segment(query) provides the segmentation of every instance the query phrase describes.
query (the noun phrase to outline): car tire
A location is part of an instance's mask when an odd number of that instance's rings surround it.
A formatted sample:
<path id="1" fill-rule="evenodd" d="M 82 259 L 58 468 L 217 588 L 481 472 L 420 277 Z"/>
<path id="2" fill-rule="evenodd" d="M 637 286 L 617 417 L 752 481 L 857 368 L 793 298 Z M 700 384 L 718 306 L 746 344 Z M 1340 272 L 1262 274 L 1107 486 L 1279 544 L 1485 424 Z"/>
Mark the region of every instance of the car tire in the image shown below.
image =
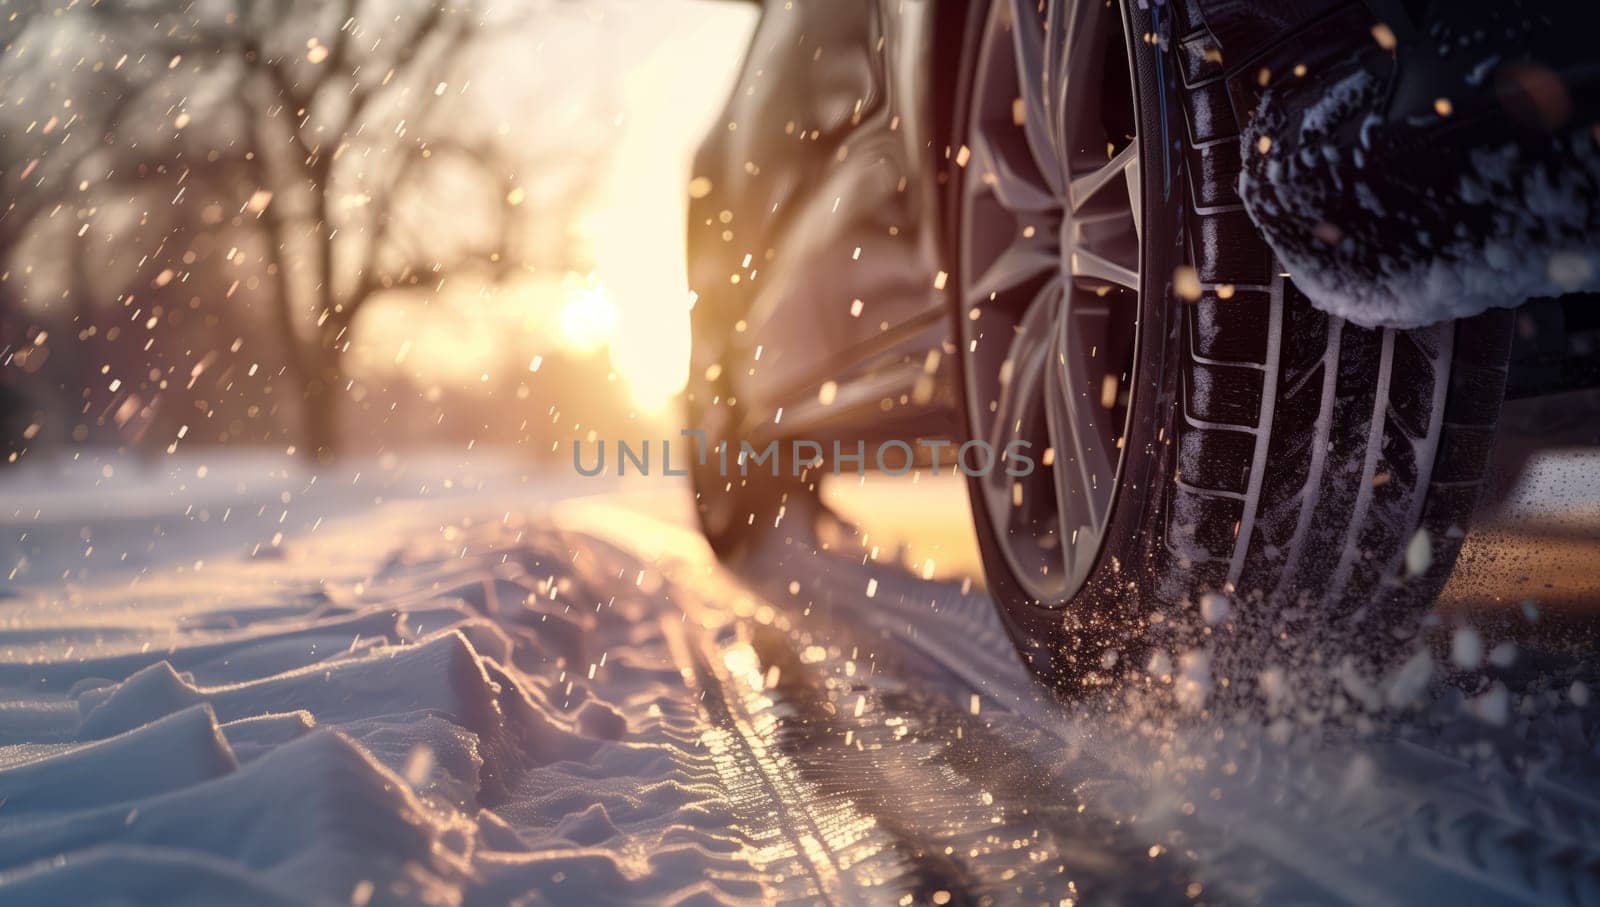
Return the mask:
<path id="1" fill-rule="evenodd" d="M 727 390 L 717 381 L 692 379 L 687 397 L 689 425 L 698 436 L 688 440 L 688 470 L 698 520 L 704 537 L 718 558 L 729 559 L 741 553 L 749 542 L 759 537 L 759 531 L 779 524 L 792 502 L 816 500 L 815 479 L 807 475 L 791 478 L 787 473 L 775 476 L 760 469 L 740 470 L 737 466 L 741 439 L 736 433 L 730 436 L 731 408 L 726 402 Z"/>
<path id="2" fill-rule="evenodd" d="M 1149 4 L 1120 0 L 1122 45 L 1128 57 L 1142 174 L 1137 320 L 1124 400 L 1106 419 L 1123 417 L 1115 479 L 1090 568 L 1053 598 L 1019 568 L 1017 520 L 982 477 L 969 478 L 975 524 L 991 593 L 1020 654 L 1038 676 L 1072 697 L 1114 682 L 1162 683 L 1177 672 L 1184 652 L 1202 651 L 1217 684 L 1243 694 L 1266 665 L 1300 657 L 1350 659 L 1375 668 L 1401 649 L 1449 576 L 1485 476 L 1505 382 L 1513 317 L 1507 310 L 1413 330 L 1366 329 L 1316 310 L 1277 264 L 1236 197 L 1240 131 L 1223 75 L 1167 51 L 1205 32 L 1189 4 Z M 990 275 L 964 273 L 994 232 L 975 230 L 974 179 L 992 187 L 980 156 L 951 172 L 950 239 L 957 292 L 952 314 L 961 346 L 960 381 L 971 437 L 993 437 L 987 420 L 1007 418 L 1008 385 L 985 376 L 995 365 L 971 352 L 1005 331 L 981 326 L 995 297 L 967 292 Z M 958 148 L 976 147 L 986 124 L 1004 119 L 984 81 L 993 30 L 1038 6 L 1030 0 L 996 0 L 969 20 L 953 120 Z M 1070 28 L 1046 29 L 1042 40 L 1073 41 Z M 1102 0 L 1064 0 L 1050 8 L 1084 9 Z M 1089 457 L 1056 453 L 1052 471 Z M 1065 293 L 1084 282 L 1073 259 Z M 1064 554 L 1068 535 L 1064 516 L 1054 531 Z M 1058 516 L 1085 505 L 1057 502 Z"/>

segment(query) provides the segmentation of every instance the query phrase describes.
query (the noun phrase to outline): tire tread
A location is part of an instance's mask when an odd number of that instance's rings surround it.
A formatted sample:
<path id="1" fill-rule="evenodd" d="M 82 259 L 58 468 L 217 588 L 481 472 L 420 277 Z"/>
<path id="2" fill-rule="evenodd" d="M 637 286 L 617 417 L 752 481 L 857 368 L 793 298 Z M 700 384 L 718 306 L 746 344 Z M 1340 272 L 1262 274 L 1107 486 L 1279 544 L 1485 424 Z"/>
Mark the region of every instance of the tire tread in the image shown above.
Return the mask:
<path id="1" fill-rule="evenodd" d="M 1191 260 L 1208 292 L 1187 312 L 1180 364 L 1183 388 L 1178 480 L 1166 496 L 1165 559 L 1155 586 L 1167 597 L 1192 600 L 1211 588 L 1264 604 L 1264 615 L 1291 604 L 1313 605 L 1338 616 L 1379 611 L 1394 617 L 1421 614 L 1447 578 L 1485 473 L 1504 387 L 1512 321 L 1505 310 L 1415 330 L 1365 329 L 1317 311 L 1286 275 L 1245 216 L 1192 210 L 1187 214 Z M 1190 58 L 1200 47 L 1218 47 L 1194 2 L 1176 8 L 1187 54 L 1181 61 L 1191 201 L 1196 207 L 1234 201 L 1241 148 L 1216 140 L 1238 132 L 1243 68 L 1272 67 L 1272 48 L 1218 78 Z M 1422 575 L 1406 577 L 1405 551 L 1419 531 L 1426 531 L 1433 557 Z M 1245 496 L 1205 495 L 1198 487 L 1234 492 L 1263 460 L 1268 465 Z M 1208 441 L 1222 426 L 1253 434 L 1254 445 Z M 1194 572 L 1194 564 L 1222 560 L 1233 563 L 1223 581 Z M 1215 286 L 1264 285 L 1268 290 L 1219 299 Z M 1256 365 L 1253 383 L 1227 361 Z M 1309 34 L 1329 28 L 1325 18 L 1300 27 Z M 1298 47 L 1291 32 L 1274 42 L 1278 49 Z M 1232 522 L 1235 535 L 1225 545 L 1217 527 Z"/>

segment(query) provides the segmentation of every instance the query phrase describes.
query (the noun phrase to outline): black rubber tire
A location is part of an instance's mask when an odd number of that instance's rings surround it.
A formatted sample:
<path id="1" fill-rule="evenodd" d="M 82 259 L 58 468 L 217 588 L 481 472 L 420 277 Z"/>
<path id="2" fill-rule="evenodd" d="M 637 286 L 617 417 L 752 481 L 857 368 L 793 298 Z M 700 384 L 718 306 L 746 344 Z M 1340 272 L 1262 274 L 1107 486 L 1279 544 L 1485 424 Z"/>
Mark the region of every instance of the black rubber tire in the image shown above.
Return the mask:
<path id="1" fill-rule="evenodd" d="M 1414 630 L 1451 571 L 1485 476 L 1505 381 L 1513 317 L 1507 310 L 1416 330 L 1369 330 L 1323 314 L 1287 280 L 1237 198 L 1240 129 L 1226 73 L 1199 54 L 1161 53 L 1152 42 L 1131 41 L 1141 130 L 1168 128 L 1169 147 L 1182 149 L 1171 170 L 1176 191 L 1164 202 L 1147 193 L 1142 275 L 1161 289 L 1141 293 L 1140 351 L 1124 463 L 1104 547 L 1089 580 L 1070 602 L 1030 602 L 1005 564 L 974 483 L 973 511 L 991 592 L 1020 653 L 1038 676 L 1070 696 L 1118 680 L 1145 679 L 1152 654 L 1207 645 L 1215 673 L 1243 690 L 1275 648 L 1300 649 L 1314 641 L 1318 658 L 1352 655 L 1368 665 L 1382 662 Z M 1144 4 L 1122 0 L 1130 34 L 1165 34 L 1174 50 L 1210 39 L 1193 3 Z M 1179 264 L 1192 267 L 1207 290 L 1196 302 L 1178 299 L 1169 276 Z M 976 39 L 967 41 L 954 125 L 965 123 Z M 1201 619 L 1199 603 L 1208 592 L 1226 596 L 1232 616 L 1214 626 Z M 1407 572 L 1407 550 L 1423 531 L 1427 553 L 1425 570 Z M 1307 44 L 1290 31 L 1274 41 L 1304 59 Z M 1182 107 L 1164 122 L 1150 104 L 1160 95 Z M 1249 65 L 1272 65 L 1271 51 Z"/>
<path id="2" fill-rule="evenodd" d="M 690 479 L 697 515 L 703 535 L 718 558 L 726 560 L 736 556 L 767 527 L 772 527 L 788 509 L 791 502 L 804 498 L 814 502 L 817 496 L 815 481 L 808 476 L 793 478 L 787 475 L 773 476 L 759 468 L 751 470 L 749 475 L 740 475 L 737 465 L 740 438 L 724 436 L 725 421 L 707 417 L 708 402 L 726 393 L 725 388 L 709 381 L 691 381 L 687 402 L 688 425 L 704 433 L 708 452 L 703 463 L 693 448 L 688 453 Z M 727 445 L 727 469 L 721 467 L 722 459 L 717 452 L 719 443 Z"/>

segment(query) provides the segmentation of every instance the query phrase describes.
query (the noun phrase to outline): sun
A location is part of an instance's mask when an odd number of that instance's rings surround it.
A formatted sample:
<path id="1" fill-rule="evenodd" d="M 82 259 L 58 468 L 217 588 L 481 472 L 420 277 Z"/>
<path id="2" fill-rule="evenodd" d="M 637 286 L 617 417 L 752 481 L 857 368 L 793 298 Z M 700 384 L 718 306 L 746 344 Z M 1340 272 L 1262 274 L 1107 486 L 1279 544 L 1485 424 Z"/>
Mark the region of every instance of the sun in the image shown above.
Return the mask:
<path id="1" fill-rule="evenodd" d="M 560 328 L 564 344 L 576 352 L 589 353 L 610 345 L 617 328 L 617 309 L 602 283 L 573 289 L 560 314 Z"/>

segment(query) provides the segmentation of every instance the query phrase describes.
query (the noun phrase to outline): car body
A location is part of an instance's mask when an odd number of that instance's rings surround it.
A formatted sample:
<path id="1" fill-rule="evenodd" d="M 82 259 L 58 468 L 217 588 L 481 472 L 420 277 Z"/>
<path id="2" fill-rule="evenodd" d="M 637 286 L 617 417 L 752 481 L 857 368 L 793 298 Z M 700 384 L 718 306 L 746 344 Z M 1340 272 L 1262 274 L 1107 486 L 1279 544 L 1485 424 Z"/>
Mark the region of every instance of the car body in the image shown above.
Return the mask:
<path id="1" fill-rule="evenodd" d="M 937 437 L 959 444 L 975 436 L 979 409 L 1006 406 L 1009 355 L 996 386 L 970 356 L 983 334 L 962 273 L 981 207 L 970 200 L 975 173 L 1000 159 L 978 141 L 991 56 L 1026 58 L 1025 21 L 1043 26 L 1047 70 L 1095 54 L 1095 71 L 1133 99 L 1132 121 L 1106 129 L 1108 154 L 1129 159 L 1127 209 L 1140 250 L 1123 285 L 1132 317 L 1120 386 L 1107 371 L 1107 426 L 1085 432 L 1117 447 L 1100 479 L 1086 466 L 1081 490 L 1058 484 L 1062 521 L 1071 495 L 1090 502 L 1097 541 L 1062 591 L 997 581 L 995 573 L 1025 573 L 1001 539 L 1021 531 L 996 515 L 985 554 L 992 584 L 1020 647 L 1059 651 L 1029 662 L 1050 681 L 1076 685 L 1134 646 L 1149 610 L 1127 598 L 1196 602 L 1206 595 L 1307 602 L 1319 580 L 1280 581 L 1270 513 L 1294 502 L 1269 499 L 1280 450 L 1309 459 L 1310 484 L 1342 453 L 1306 454 L 1308 436 L 1333 448 L 1358 384 L 1382 381 L 1387 413 L 1366 413 L 1348 460 L 1363 487 L 1305 504 L 1283 531 L 1295 546 L 1351 549 L 1320 581 L 1352 579 L 1329 611 L 1411 582 L 1403 612 L 1414 615 L 1448 574 L 1456 543 L 1483 482 L 1510 359 L 1513 397 L 1582 390 L 1596 383 L 1594 305 L 1575 294 L 1526 310 L 1543 331 L 1522 331 L 1513 349 L 1510 317 L 1462 310 L 1456 330 L 1397 315 L 1343 328 L 1282 273 L 1285 258 L 1346 274 L 1382 257 L 1385 244 L 1404 240 L 1413 259 L 1439 244 L 1405 215 L 1419 209 L 1445 220 L 1471 150 L 1517 139 L 1503 89 L 1462 89 L 1459 117 L 1420 118 L 1408 108 L 1440 85 L 1468 85 L 1461 54 L 1428 53 L 1433 44 L 1509 17 L 1503 4 L 1311 0 L 1136 0 L 1111 6 L 1112 64 L 1095 36 L 1078 42 L 1077 21 L 1099 21 L 1084 2 L 846 0 L 766 4 L 741 78 L 697 160 L 688 234 L 695 342 L 688 394 L 691 423 L 714 440 L 760 445 L 797 437 L 849 445 Z M 1348 69 L 1380 69 L 1388 91 L 1367 110 L 1345 110 L 1367 134 L 1404 137 L 1348 164 L 1373 175 L 1382 204 L 1333 200 L 1310 220 L 1265 191 L 1240 197 L 1273 160 L 1263 122 L 1298 124 L 1303 139 Z M 1569 34 L 1597 17 L 1557 2 L 1512 3 L 1521 31 L 1478 43 L 1485 73 L 1529 57 L 1565 82 L 1568 130 L 1593 120 L 1593 61 Z M 761 501 L 793 493 L 833 466 L 825 453 L 810 473 L 776 484 L 723 474 L 697 478 L 702 501 L 727 496 L 740 526 L 755 523 Z M 1291 444 L 1292 391 L 1313 380 L 1328 385 Z M 1414 584 L 1402 568 L 1418 531 L 1440 564 Z M 1153 555 L 1134 538 L 1167 537 L 1153 576 L 1108 575 Z M 1095 276 L 1063 241 L 1065 300 Z M 1072 204 L 1043 229 L 1092 234 L 1098 221 Z M 1190 498 L 1189 480 L 1232 455 L 1243 465 Z M 1037 115 L 1019 87 L 1012 117 L 1031 142 Z M 1600 217 L 1588 183 L 1577 184 L 1578 223 Z M 1424 400 L 1405 400 L 1403 368 L 1428 376 Z M 1113 623 L 1067 616 L 1080 603 L 1126 616 Z M 1060 111 L 1050 111 L 1063 160 L 1085 150 L 1063 136 Z M 1296 344 L 1311 333 L 1304 375 L 1291 382 Z M 1391 471 L 1415 494 L 1373 491 Z M 1325 511 L 1342 507 L 1335 531 L 1313 538 Z M 1415 453 L 1389 450 L 1396 432 L 1413 436 Z M 1449 139 L 1459 148 L 1429 157 L 1429 141 Z M 727 551 L 726 526 L 707 525 L 714 544 Z M 1229 400 L 1254 400 L 1233 425 Z M 1052 527 L 1053 547 L 1065 551 L 1067 528 Z M 1538 84 L 1521 99 L 1542 110 Z M 1368 560 L 1387 564 L 1356 583 Z M 1551 166 L 1571 163 L 1564 145 Z"/>
<path id="2" fill-rule="evenodd" d="M 933 288 L 944 254 L 941 180 L 944 130 L 934 85 L 939 8 L 928 2 L 906 4 L 834 2 L 767 7 L 757 27 L 745 73 L 695 164 L 695 174 L 711 181 L 708 194 L 691 202 L 689 253 L 697 322 L 728 326 L 742 320 L 746 329 L 729 333 L 725 349 L 697 342 L 691 371 L 700 378 L 715 361 L 753 360 L 758 347 L 764 351 L 756 374 L 726 373 L 728 390 L 750 400 L 744 427 L 755 432 L 783 406 L 788 430 L 828 433 L 827 425 L 853 421 L 845 414 L 865 408 L 867 425 L 881 424 L 880 398 L 913 395 L 929 351 L 939 350 L 948 331 L 948 305 Z M 907 425 L 922 427 L 941 418 L 954 423 L 954 401 L 947 392 L 907 415 Z M 828 380 L 848 389 L 835 407 L 807 407 Z M 858 315 L 850 312 L 855 299 L 864 301 Z"/>

